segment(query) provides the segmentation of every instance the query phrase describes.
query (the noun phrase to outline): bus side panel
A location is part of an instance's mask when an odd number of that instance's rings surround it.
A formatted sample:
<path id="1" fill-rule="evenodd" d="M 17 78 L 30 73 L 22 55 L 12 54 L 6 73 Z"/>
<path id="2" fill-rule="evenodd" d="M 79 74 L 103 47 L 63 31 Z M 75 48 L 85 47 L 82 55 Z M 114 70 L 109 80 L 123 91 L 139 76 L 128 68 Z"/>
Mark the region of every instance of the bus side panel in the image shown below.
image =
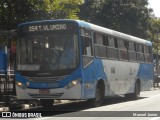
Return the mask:
<path id="1" fill-rule="evenodd" d="M 137 63 L 132 63 L 123 61 L 109 60 L 105 59 L 95 58 L 95 59 L 92 64 L 85 68 L 83 72 L 83 85 L 84 91 L 82 92 L 84 96 L 84 98 L 94 98 L 95 96 L 95 92 L 97 80 L 102 79 L 104 80 L 105 84 L 105 96 L 112 96 L 129 93 L 133 93 L 134 91 L 134 87 L 135 81 L 139 67 L 139 64 Z M 91 87 L 86 87 L 88 85 Z"/>
<path id="2" fill-rule="evenodd" d="M 109 94 L 106 94 L 106 96 L 111 96 L 124 94 L 129 93 L 133 93 L 134 91 L 134 87 L 135 81 L 138 71 L 139 67 L 139 63 L 132 63 L 124 61 L 110 60 L 103 60 L 103 63 L 106 69 L 105 68 L 105 73 L 106 73 L 108 77 L 108 81 L 110 86 Z"/>
<path id="3" fill-rule="evenodd" d="M 122 94 L 133 93 L 134 91 L 136 79 L 139 78 L 140 80 L 141 87 L 141 91 L 149 90 L 149 89 L 153 87 L 153 64 L 144 63 L 128 62 L 124 61 L 108 60 L 103 60 L 104 65 L 106 69 L 106 71 L 105 71 L 107 75 L 109 84 L 110 84 L 110 91 L 112 91 L 113 92 L 108 95 L 118 95 Z"/>
<path id="4" fill-rule="evenodd" d="M 83 81 L 82 94 L 84 99 L 93 98 L 95 97 L 95 92 L 97 80 L 102 79 L 105 81 L 105 96 L 109 96 L 120 95 L 129 93 L 133 93 L 134 91 L 136 79 L 139 78 L 141 83 L 141 91 L 148 90 L 153 87 L 153 66 L 152 64 L 140 63 L 133 62 L 119 61 L 113 60 L 101 59 L 95 58 L 95 59 L 92 63 L 84 69 L 83 74 Z"/>
<path id="5" fill-rule="evenodd" d="M 107 86 L 108 81 L 107 80 L 107 76 L 105 72 L 104 71 L 105 68 L 104 67 L 101 59 L 94 59 L 92 63 L 86 67 L 84 69 L 83 67 L 82 76 L 83 83 L 82 88 L 82 94 L 84 99 L 94 98 L 95 96 L 95 94 L 96 84 L 99 79 L 105 80 L 104 81 Z"/>
<path id="6" fill-rule="evenodd" d="M 0 50 L 0 70 L 1 74 L 5 74 L 7 70 L 7 54 L 6 56 L 5 52 L 1 52 Z"/>
<path id="7" fill-rule="evenodd" d="M 139 69 L 138 73 L 137 74 L 137 78 L 139 78 L 141 83 L 141 91 L 151 90 L 149 89 L 152 88 L 153 88 L 153 79 L 154 75 L 153 70 L 154 69 L 153 64 L 149 64 L 141 63 Z"/>

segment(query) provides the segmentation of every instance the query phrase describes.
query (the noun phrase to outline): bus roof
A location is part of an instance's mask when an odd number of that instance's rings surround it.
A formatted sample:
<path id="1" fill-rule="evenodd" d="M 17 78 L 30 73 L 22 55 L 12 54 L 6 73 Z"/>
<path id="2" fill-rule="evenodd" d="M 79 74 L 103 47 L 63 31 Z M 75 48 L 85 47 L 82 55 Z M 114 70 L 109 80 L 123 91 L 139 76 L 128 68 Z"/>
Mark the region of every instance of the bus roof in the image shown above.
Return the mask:
<path id="1" fill-rule="evenodd" d="M 75 20 L 78 22 L 79 26 L 81 26 L 92 30 L 97 32 L 113 36 L 118 37 L 122 39 L 128 39 L 126 40 L 130 41 L 146 45 L 148 46 L 152 46 L 152 43 L 150 41 L 146 40 L 133 36 L 123 33 L 116 31 L 106 28 L 99 26 L 94 24 L 79 20 Z"/>
<path id="2" fill-rule="evenodd" d="M 84 27 L 88 29 L 90 29 L 99 33 L 105 34 L 117 37 L 122 39 L 126 39 L 126 40 L 142 44 L 149 46 L 152 46 L 152 43 L 150 41 L 146 40 L 133 36 L 123 33 L 116 31 L 103 27 L 87 22 L 81 20 L 77 20 L 63 19 L 59 19 L 55 20 L 48 20 L 36 21 L 24 23 L 20 24 L 18 27 L 29 24 L 39 23 L 48 22 L 54 22 L 59 21 L 64 22 L 62 21 L 68 22 L 66 21 L 71 22 L 77 22 L 77 23 L 80 27 Z"/>

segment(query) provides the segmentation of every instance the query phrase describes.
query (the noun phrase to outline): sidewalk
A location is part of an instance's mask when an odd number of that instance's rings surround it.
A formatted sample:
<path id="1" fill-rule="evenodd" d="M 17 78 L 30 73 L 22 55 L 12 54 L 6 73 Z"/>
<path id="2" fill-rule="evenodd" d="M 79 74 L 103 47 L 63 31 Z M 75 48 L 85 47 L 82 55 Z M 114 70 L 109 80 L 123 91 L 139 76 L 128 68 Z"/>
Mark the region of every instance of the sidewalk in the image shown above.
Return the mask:
<path id="1" fill-rule="evenodd" d="M 9 111 L 9 107 L 0 107 L 0 112 Z"/>

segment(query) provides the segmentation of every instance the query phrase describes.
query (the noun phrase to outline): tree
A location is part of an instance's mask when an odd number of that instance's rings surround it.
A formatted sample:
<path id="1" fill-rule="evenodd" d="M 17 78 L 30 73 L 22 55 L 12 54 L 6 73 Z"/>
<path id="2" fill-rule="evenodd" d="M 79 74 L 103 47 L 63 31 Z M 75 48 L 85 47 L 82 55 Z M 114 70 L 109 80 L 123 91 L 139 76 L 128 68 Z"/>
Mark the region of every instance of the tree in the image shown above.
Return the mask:
<path id="1" fill-rule="evenodd" d="M 18 23 L 23 22 L 29 19 L 31 16 L 34 10 L 34 5 L 32 1 L 31 0 L 25 1 L 27 0 L 1 0 L 0 3 L 0 29 L 10 30 L 11 29 L 15 29 Z"/>
<path id="2" fill-rule="evenodd" d="M 149 36 L 150 34 L 149 38 L 150 36 L 151 41 L 153 44 L 153 49 L 154 53 L 159 52 L 160 48 L 160 19 L 154 18 L 153 17 L 150 21 Z"/>
<path id="3" fill-rule="evenodd" d="M 80 13 L 79 15 L 80 19 L 85 20 L 89 22 L 97 23 L 98 25 L 98 14 L 102 14 L 102 9 L 105 4 L 106 4 L 107 0 L 106 1 L 104 0 L 85 0 L 84 5 L 83 3 L 80 7 Z"/>
<path id="4" fill-rule="evenodd" d="M 48 19 L 65 19 L 63 18 L 72 19 L 78 19 L 77 12 L 78 14 L 79 10 L 78 6 L 81 4 L 82 4 L 83 0 L 1 0 L 0 3 L 0 30 L 8 30 L 15 29 L 18 24 L 22 22 L 37 20 Z"/>
<path id="5" fill-rule="evenodd" d="M 79 4 L 80 6 L 83 2 L 83 0 L 43 0 L 42 4 L 40 3 L 36 6 L 38 6 L 38 10 L 42 11 L 46 14 L 45 18 L 50 19 L 67 19 L 65 18 L 70 19 L 78 19 L 77 13 L 79 12 Z"/>
<path id="6" fill-rule="evenodd" d="M 115 30 L 129 34 L 139 37 L 144 38 L 146 38 L 146 30 L 150 29 L 149 28 L 149 24 L 150 16 L 151 9 L 149 9 L 146 7 L 148 4 L 147 0 L 96 0 L 90 1 L 92 0 L 86 0 L 85 3 L 81 8 L 82 14 L 80 15 L 82 19 L 84 19 L 99 25 Z M 89 13 L 88 16 L 90 17 L 86 18 L 84 14 L 85 13 L 86 15 L 87 11 Z"/>

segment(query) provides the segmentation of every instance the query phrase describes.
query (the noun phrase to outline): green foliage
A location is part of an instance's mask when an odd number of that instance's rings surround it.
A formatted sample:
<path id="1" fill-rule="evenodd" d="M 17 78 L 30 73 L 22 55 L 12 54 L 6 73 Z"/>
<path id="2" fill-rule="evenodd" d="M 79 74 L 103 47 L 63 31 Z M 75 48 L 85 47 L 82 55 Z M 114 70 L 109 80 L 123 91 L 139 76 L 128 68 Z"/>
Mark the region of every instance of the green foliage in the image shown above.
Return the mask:
<path id="1" fill-rule="evenodd" d="M 150 19 L 149 14 L 151 10 L 146 7 L 148 4 L 147 0 L 87 0 L 83 6 L 81 7 L 81 11 L 80 18 L 84 19 L 99 25 L 103 26 L 122 32 L 133 35 L 138 37 L 145 38 L 146 38 L 147 34 L 146 35 L 146 30 L 148 30 L 149 26 L 149 21 Z"/>
<path id="2" fill-rule="evenodd" d="M 83 1 L 84 0 L 1 0 L 0 3 L 0 29 L 2 30 L 6 30 L 15 29 L 18 24 L 22 22 L 37 20 L 48 19 L 65 19 L 63 18 L 70 19 L 78 19 L 77 13 L 79 12 L 79 5 L 81 5 Z"/>
<path id="3" fill-rule="evenodd" d="M 77 12 L 78 14 L 79 10 L 78 6 L 81 4 L 82 4 L 82 0 L 43 0 L 43 4 L 39 4 L 38 6 L 39 10 L 40 10 L 44 11 L 47 15 L 46 18 L 53 19 L 65 19 L 63 18 L 67 19 L 65 18 L 70 19 L 78 19 Z"/>
<path id="4" fill-rule="evenodd" d="M 152 36 L 155 36 L 155 34 L 160 33 L 160 19 L 158 19 L 154 18 L 150 20 L 150 31 Z"/>
<path id="5" fill-rule="evenodd" d="M 1 0 L 0 3 L 0 29 L 10 30 L 11 29 L 15 29 L 15 27 L 18 23 L 28 20 L 28 19 L 32 17 L 31 16 L 34 10 L 34 5 L 31 0 L 25 1 L 27 0 Z"/>
<path id="6" fill-rule="evenodd" d="M 153 45 L 153 49 L 154 53 L 158 53 L 156 52 L 160 50 L 160 19 L 159 19 L 154 18 L 150 20 L 150 25 L 149 34 L 150 36 L 149 37 L 151 38 Z"/>

